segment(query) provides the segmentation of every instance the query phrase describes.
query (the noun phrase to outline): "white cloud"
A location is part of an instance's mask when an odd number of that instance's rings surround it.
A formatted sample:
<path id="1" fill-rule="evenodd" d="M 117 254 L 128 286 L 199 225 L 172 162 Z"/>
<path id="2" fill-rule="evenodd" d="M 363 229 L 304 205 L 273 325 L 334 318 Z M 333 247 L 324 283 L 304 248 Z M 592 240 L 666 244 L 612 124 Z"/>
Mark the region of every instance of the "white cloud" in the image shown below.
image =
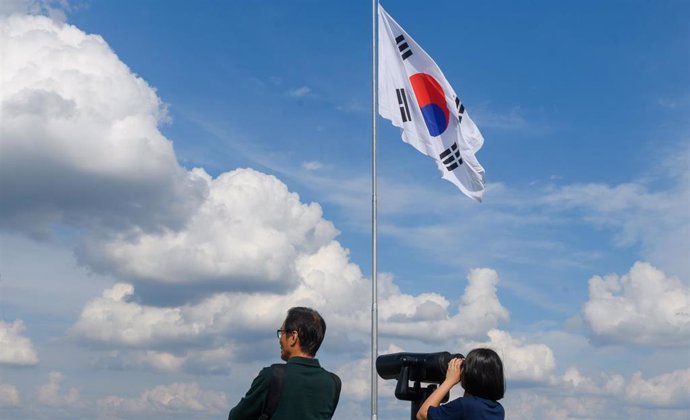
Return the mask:
<path id="1" fill-rule="evenodd" d="M 380 283 L 382 289 L 379 293 L 380 319 L 384 321 L 381 330 L 386 333 L 401 337 L 415 337 L 421 340 L 440 342 L 450 337 L 480 338 L 485 337 L 488 331 L 497 326 L 499 322 L 509 321 L 509 312 L 500 302 L 496 294 L 496 286 L 500 280 L 494 269 L 472 269 L 468 277 L 468 283 L 461 297 L 457 315 L 451 317 L 448 312 L 449 303 L 445 297 L 435 293 L 425 293 L 415 296 L 404 294 L 391 281 L 384 278 Z"/>
<path id="2" fill-rule="evenodd" d="M 361 358 L 345 364 L 336 371 L 342 382 L 341 399 L 352 399 L 358 401 L 365 401 L 371 396 L 371 363 L 369 358 Z"/>
<path id="3" fill-rule="evenodd" d="M 331 314 L 335 316 L 333 323 L 338 324 L 337 317 L 347 317 L 347 322 L 360 329 L 369 317 L 363 314 L 369 306 L 362 296 L 370 295 L 371 283 L 363 277 L 360 267 L 349 261 L 349 252 L 337 242 L 333 241 L 312 254 L 302 256 L 296 263 L 296 267 L 301 283 L 295 291 L 295 297 L 302 299 L 324 309 L 324 314 Z"/>
<path id="4" fill-rule="evenodd" d="M 0 211 L 2 228 L 37 235 L 46 235 L 54 223 L 66 223 L 79 227 L 124 227 L 135 226 L 146 229 L 181 225 L 205 193 L 204 184 L 196 176 L 178 165 L 171 143 L 158 131 L 158 124 L 166 119 L 165 108 L 152 88 L 122 63 L 100 36 L 86 34 L 73 26 L 56 22 L 46 17 L 14 15 L 0 20 L 0 34 L 5 41 L 0 56 L 3 66 L 3 77 L 0 81 L 2 124 L 0 128 Z"/>
<path id="5" fill-rule="evenodd" d="M 37 354 L 30 339 L 22 335 L 25 329 L 23 321 L 17 320 L 11 323 L 7 323 L 0 320 L 0 365 L 36 365 L 39 361 Z"/>
<path id="6" fill-rule="evenodd" d="M 567 391 L 573 395 L 596 395 L 608 398 L 615 398 L 633 405 L 648 408 L 690 408 L 690 369 L 682 369 L 659 375 L 646 379 L 641 372 L 635 372 L 628 381 L 621 374 L 600 373 L 596 378 L 590 378 L 580 374 L 575 368 L 571 368 L 564 375 L 561 382 Z"/>
<path id="7" fill-rule="evenodd" d="M 165 308 L 145 305 L 132 301 L 134 288 L 131 284 L 120 283 L 105 291 L 102 297 L 94 299 L 86 305 L 73 329 L 75 335 L 84 339 L 126 346 L 152 346 L 168 343 L 189 342 L 233 331 L 232 337 L 237 336 L 243 331 L 268 331 L 279 325 L 287 308 L 296 305 L 305 305 L 319 308 L 328 321 L 330 330 L 341 322 L 353 321 L 356 327 L 365 328 L 366 323 L 356 321 L 365 317 L 366 302 L 353 299 L 365 283 L 357 267 L 343 260 L 347 253 L 334 243 L 315 254 L 298 262 L 300 272 L 304 272 L 304 283 L 287 295 L 228 293 L 215 294 L 196 304 Z M 323 281 L 336 273 L 338 281 Z M 351 283 L 359 284 L 361 287 L 350 287 Z M 339 322 L 338 315 L 346 319 Z"/>
<path id="8" fill-rule="evenodd" d="M 72 330 L 73 334 L 83 339 L 115 345 L 134 347 L 152 347 L 174 343 L 187 343 L 217 336 L 222 338 L 232 331 L 232 337 L 240 337 L 243 331 L 262 332 L 273 330 L 281 321 L 290 305 L 306 305 L 318 308 L 325 307 L 324 314 L 331 310 L 322 299 L 320 291 L 304 287 L 299 288 L 289 295 L 226 293 L 215 294 L 194 305 L 184 305 L 176 307 L 159 307 L 140 304 L 131 300 L 135 288 L 131 284 L 118 283 L 111 289 L 106 290 L 102 297 L 94 299 L 86 305 Z"/>
<path id="9" fill-rule="evenodd" d="M 624 415 L 619 417 L 620 410 L 611 412 L 611 407 L 607 406 L 607 402 L 601 398 L 581 397 L 565 397 L 558 395 L 552 395 L 546 392 L 540 392 L 520 390 L 512 392 L 508 390 L 505 400 L 501 401 L 511 418 L 530 420 L 548 419 L 553 420 L 568 420 L 576 418 L 582 418 L 597 419 L 601 418 L 614 419 L 630 419 Z"/>
<path id="10" fill-rule="evenodd" d="M 625 398 L 632 404 L 637 405 L 659 407 L 679 407 L 686 408 L 690 407 L 690 369 L 684 369 L 664 374 L 645 380 L 640 372 L 635 372 L 625 390 Z"/>
<path id="11" fill-rule="evenodd" d="M 49 375 L 49 379 L 48 383 L 41 386 L 38 391 L 38 401 L 45 405 L 59 407 L 65 407 L 74 406 L 79 404 L 80 394 L 78 388 L 72 388 L 63 391 L 63 386 L 64 376 L 58 372 L 51 372 Z"/>
<path id="12" fill-rule="evenodd" d="M 353 360 L 340 366 L 336 372 L 342 381 L 341 400 L 357 401 L 360 402 L 369 401 L 371 394 L 371 360 L 369 354 L 367 356 Z M 378 385 L 378 395 L 381 397 L 393 396 L 397 381 L 391 380 L 385 380 L 377 375 Z M 391 343 L 386 349 L 379 349 L 379 355 L 403 352 L 403 349 Z"/>
<path id="13" fill-rule="evenodd" d="M 143 367 L 148 367 L 159 372 L 178 372 L 184 364 L 185 358 L 171 353 L 151 350 L 139 352 L 124 357 L 122 368 L 137 369 Z"/>
<path id="14" fill-rule="evenodd" d="M 582 393 L 591 394 L 598 392 L 599 390 L 592 380 L 580 373 L 578 369 L 571 367 L 563 374 L 562 380 L 566 387 L 567 387 Z"/>
<path id="15" fill-rule="evenodd" d="M 232 363 L 235 357 L 235 348 L 227 344 L 227 346 L 208 349 L 190 349 L 173 352 L 150 350 L 115 350 L 109 351 L 97 358 L 94 364 L 100 368 L 119 370 L 141 371 L 146 370 L 161 373 L 178 373 L 185 372 L 195 374 L 225 374 L 230 372 Z"/>
<path id="16" fill-rule="evenodd" d="M 254 344 L 230 338 L 239 336 L 243 333 L 262 334 L 280 324 L 286 309 L 296 305 L 310 306 L 318 309 L 327 320 L 330 332 L 340 338 L 341 334 L 367 337 L 370 331 L 370 282 L 364 279 L 358 266 L 348 261 L 348 253 L 337 242 L 333 241 L 314 253 L 300 256 L 294 264 L 299 284 L 285 294 L 216 293 L 195 304 L 167 307 L 145 305 L 136 301 L 134 285 L 119 282 L 85 306 L 72 329 L 73 335 L 84 340 L 131 348 L 160 349 L 178 344 L 209 343 L 205 351 L 225 351 L 228 357 L 243 353 L 243 348 Z M 427 293 L 414 296 L 401 293 L 390 277 L 383 276 L 379 285 L 380 335 L 422 340 L 445 341 L 450 337 L 482 337 L 501 320 L 505 320 L 508 314 L 497 299 L 495 286 L 499 279 L 493 269 L 472 270 L 469 277 L 470 281 L 461 300 L 458 315 L 449 316 L 448 303 L 441 295 Z M 224 370 L 216 358 L 191 354 L 184 355 L 177 351 L 175 355 L 185 360 L 165 356 L 173 368 Z M 137 356 L 137 362 L 116 362 L 125 365 L 147 365 L 156 367 L 154 360 Z M 474 328 L 461 327 L 472 324 Z"/>
<path id="17" fill-rule="evenodd" d="M 10 384 L 0 383 L 0 408 L 18 407 L 20 404 L 20 398 L 19 393 L 16 386 Z"/>
<path id="18" fill-rule="evenodd" d="M 643 378 L 640 372 L 634 373 L 627 381 L 622 375 L 605 373 L 601 373 L 594 379 L 581 374 L 576 368 L 570 368 L 558 381 L 550 383 L 548 388 L 514 389 L 509 386 L 506 397 L 502 402 L 512 417 L 523 419 L 561 419 L 586 418 L 637 419 L 686 419 L 690 405 L 690 370 L 682 369 L 647 379 Z"/>
<path id="19" fill-rule="evenodd" d="M 166 371 L 171 372 L 178 371 L 184 362 L 184 358 L 167 352 L 150 351 L 146 351 L 139 356 L 142 362 L 142 363 L 152 365 L 157 371 Z"/>
<path id="20" fill-rule="evenodd" d="M 159 342 L 180 341 L 196 338 L 203 330 L 193 321 L 185 322 L 185 308 L 163 308 L 139 305 L 138 303 L 128 301 L 134 293 L 134 288 L 131 284 L 119 283 L 104 292 L 101 298 L 94 299 L 86 305 L 73 329 L 73 333 L 97 341 L 117 343 L 121 345 L 130 346 L 148 345 Z"/>
<path id="21" fill-rule="evenodd" d="M 632 374 L 628 381 L 623 375 L 602 372 L 594 377 L 589 377 L 580 373 L 577 368 L 571 367 L 557 381 L 553 382 L 554 386 L 558 384 L 566 395 L 575 397 L 582 396 L 606 398 L 624 401 L 630 405 L 648 408 L 690 408 L 690 369 L 680 369 L 645 379 L 640 371 Z"/>
<path id="22" fill-rule="evenodd" d="M 628 274 L 619 277 L 618 275 L 594 276 L 589 280 L 589 300 L 584 304 L 583 311 L 585 320 L 590 327 L 595 338 L 615 343 L 626 343 L 653 346 L 687 346 L 690 342 L 690 288 L 675 277 L 669 277 L 648 263 L 636 262 Z"/>
<path id="23" fill-rule="evenodd" d="M 190 383 L 173 383 L 169 385 L 161 385 L 144 391 L 139 398 L 123 398 L 116 396 L 109 396 L 98 400 L 97 404 L 100 410 L 105 413 L 150 413 L 169 412 L 176 413 L 180 412 L 209 413 L 217 414 L 228 410 L 228 402 L 225 394 L 213 391 L 203 391 L 196 382 Z"/>
<path id="24" fill-rule="evenodd" d="M 463 346 L 468 350 L 480 347 L 487 347 L 497 351 L 503 362 L 505 375 L 507 380 L 546 383 L 550 381 L 555 367 L 555 358 L 552 350 L 544 344 L 533 344 L 525 343 L 523 339 L 515 338 L 508 332 L 494 329 L 488 332 L 489 341 L 468 343 Z"/>
<path id="25" fill-rule="evenodd" d="M 472 336 L 484 334 L 500 322 L 505 322 L 509 321 L 509 313 L 507 309 L 501 305 L 496 293 L 499 280 L 497 272 L 495 270 L 483 268 L 485 269 L 473 269 L 468 276 L 469 283 L 462 297 L 458 316 L 463 322 L 463 335 Z"/>
<path id="26" fill-rule="evenodd" d="M 123 233 L 106 242 L 94 241 L 82 250 L 82 260 L 101 266 L 109 266 L 110 270 L 123 277 L 165 283 L 187 284 L 210 283 L 223 284 L 225 288 L 244 289 L 282 289 L 296 282 L 293 261 L 302 254 L 313 252 L 333 239 L 337 233 L 331 222 L 324 220 L 319 204 L 302 204 L 297 194 L 289 192 L 286 185 L 274 177 L 249 169 L 238 169 L 213 179 L 199 172 L 208 184 L 209 196 L 191 217 L 183 229 L 149 233 L 139 231 Z"/>

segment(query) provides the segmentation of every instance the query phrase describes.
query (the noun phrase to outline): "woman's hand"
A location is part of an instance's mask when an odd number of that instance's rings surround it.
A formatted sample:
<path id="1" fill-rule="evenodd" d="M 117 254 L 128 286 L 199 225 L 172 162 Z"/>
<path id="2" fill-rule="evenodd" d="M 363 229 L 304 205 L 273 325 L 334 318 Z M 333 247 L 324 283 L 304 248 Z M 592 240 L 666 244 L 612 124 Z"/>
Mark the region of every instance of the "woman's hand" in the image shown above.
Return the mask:
<path id="1" fill-rule="evenodd" d="M 462 375 L 462 371 L 463 367 L 464 359 L 459 358 L 455 358 L 450 360 L 448 366 L 446 374 L 446 381 L 454 385 L 460 382 Z"/>

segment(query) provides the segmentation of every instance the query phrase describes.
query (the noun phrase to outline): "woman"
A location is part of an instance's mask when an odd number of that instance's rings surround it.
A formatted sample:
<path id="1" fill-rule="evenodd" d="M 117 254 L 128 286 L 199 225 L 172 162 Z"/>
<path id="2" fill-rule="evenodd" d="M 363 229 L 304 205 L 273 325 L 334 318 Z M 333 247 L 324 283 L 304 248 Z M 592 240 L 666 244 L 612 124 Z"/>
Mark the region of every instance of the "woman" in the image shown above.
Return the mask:
<path id="1" fill-rule="evenodd" d="M 496 352 L 490 349 L 480 348 L 469 352 L 464 360 L 459 358 L 452 359 L 449 363 L 445 380 L 424 402 L 417 413 L 417 420 L 504 420 L 505 415 L 503 406 L 497 401 L 504 397 L 505 387 L 502 361 Z M 458 382 L 465 390 L 464 395 L 446 404 L 440 406 L 441 401 Z"/>

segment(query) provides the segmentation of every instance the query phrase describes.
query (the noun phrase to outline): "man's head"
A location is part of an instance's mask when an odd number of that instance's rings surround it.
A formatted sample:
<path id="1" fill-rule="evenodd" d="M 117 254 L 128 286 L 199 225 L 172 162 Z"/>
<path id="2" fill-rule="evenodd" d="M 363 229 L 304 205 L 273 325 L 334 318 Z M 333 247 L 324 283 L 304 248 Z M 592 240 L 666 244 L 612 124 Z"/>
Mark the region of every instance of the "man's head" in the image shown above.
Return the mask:
<path id="1" fill-rule="evenodd" d="M 297 356 L 303 356 L 314 357 L 319 348 L 325 336 L 326 326 L 325 322 L 318 312 L 310 308 L 302 307 L 294 307 L 289 309 L 280 331 L 281 331 L 279 341 L 281 349 L 281 358 L 287 361 L 290 357 Z"/>

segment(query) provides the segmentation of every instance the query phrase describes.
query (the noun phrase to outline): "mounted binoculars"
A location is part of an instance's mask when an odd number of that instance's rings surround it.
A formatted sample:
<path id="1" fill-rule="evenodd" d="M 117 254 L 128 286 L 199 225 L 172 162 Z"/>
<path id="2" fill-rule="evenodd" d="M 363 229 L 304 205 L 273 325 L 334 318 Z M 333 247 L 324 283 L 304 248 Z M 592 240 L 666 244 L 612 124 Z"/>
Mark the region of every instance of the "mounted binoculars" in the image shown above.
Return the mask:
<path id="1" fill-rule="evenodd" d="M 396 399 L 411 401 L 411 418 L 415 420 L 417 411 L 423 402 L 436 388 L 445 379 L 449 361 L 454 358 L 464 358 L 463 354 L 452 354 L 448 352 L 438 352 L 436 353 L 397 353 L 378 356 L 376 360 L 376 369 L 379 376 L 383 379 L 397 379 L 395 393 Z M 432 384 L 425 388 L 421 388 L 421 382 Z M 443 401 L 447 401 L 449 395 L 446 395 Z M 415 382 L 411 388 L 409 381 Z"/>

